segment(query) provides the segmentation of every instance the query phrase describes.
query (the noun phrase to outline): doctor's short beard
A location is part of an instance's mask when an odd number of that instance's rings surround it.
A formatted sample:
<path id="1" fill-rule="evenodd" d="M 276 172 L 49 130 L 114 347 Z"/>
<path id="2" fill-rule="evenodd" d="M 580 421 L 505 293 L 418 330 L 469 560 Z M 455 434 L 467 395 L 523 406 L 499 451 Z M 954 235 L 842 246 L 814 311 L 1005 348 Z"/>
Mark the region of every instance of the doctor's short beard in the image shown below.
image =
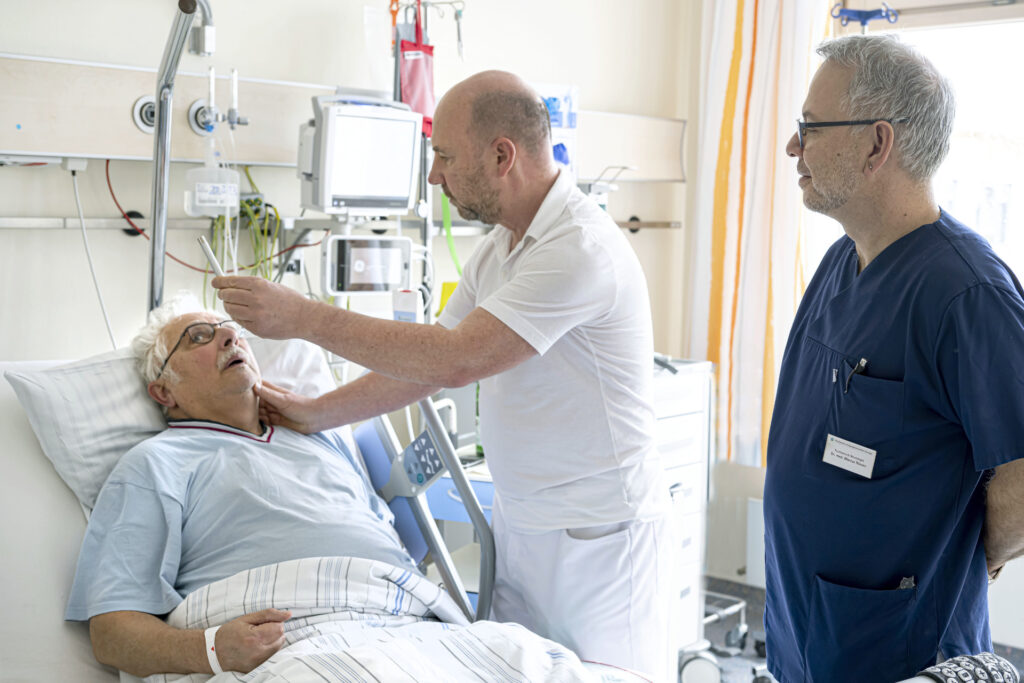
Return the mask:
<path id="1" fill-rule="evenodd" d="M 467 220 L 476 220 L 489 225 L 497 225 L 501 219 L 501 212 L 498 191 L 494 188 L 487 185 L 483 177 L 483 170 L 482 166 L 467 184 L 466 189 L 460 193 L 462 199 L 457 199 L 444 187 L 444 192 L 463 218 Z"/>

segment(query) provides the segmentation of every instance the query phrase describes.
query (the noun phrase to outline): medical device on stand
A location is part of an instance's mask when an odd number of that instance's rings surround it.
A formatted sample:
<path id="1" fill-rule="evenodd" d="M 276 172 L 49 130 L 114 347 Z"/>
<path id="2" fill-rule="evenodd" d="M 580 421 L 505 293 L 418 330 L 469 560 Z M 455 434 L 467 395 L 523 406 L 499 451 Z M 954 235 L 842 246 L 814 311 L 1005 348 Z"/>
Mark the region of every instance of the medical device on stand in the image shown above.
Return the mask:
<path id="1" fill-rule="evenodd" d="M 302 218 L 292 222 L 291 227 L 299 229 L 296 242 L 312 229 L 325 229 L 330 232 L 321 243 L 322 295 L 333 298 L 333 304 L 377 317 L 393 318 L 391 299 L 380 295 L 410 287 L 413 244 L 407 237 L 352 236 L 352 227 L 368 225 L 370 220 L 405 216 L 417 204 L 422 142 L 422 116 L 401 103 L 389 100 L 384 93 L 339 90 L 335 95 L 312 97 L 314 118 L 300 126 L 297 169 L 303 209 L 328 215 L 329 219 Z M 341 358 L 331 357 L 332 366 L 346 380 L 347 366 Z"/>
<path id="2" fill-rule="evenodd" d="M 415 23 L 396 26 L 394 91 L 390 100 L 385 94 L 339 89 L 334 96 L 313 98 L 314 119 L 300 127 L 298 162 L 302 207 L 336 219 L 330 223 L 297 220 L 291 225 L 301 228 L 327 227 L 332 233 L 321 248 L 324 295 L 335 298 L 335 305 L 367 305 L 366 293 L 402 290 L 419 291 L 423 309 L 410 317 L 429 323 L 433 286 L 430 247 L 435 231 L 432 220 L 432 198 L 427 179 L 432 157 L 427 142 L 434 105 L 432 70 L 432 47 L 427 42 L 423 7 L 432 3 L 419 1 L 404 8 L 416 10 Z M 405 238 L 362 239 L 351 235 L 352 228 L 373 219 L 404 216 L 412 211 L 422 222 L 420 246 Z M 419 284 L 411 285 L 411 262 L 414 256 L 424 261 Z M 368 311 L 370 315 L 399 318 L 394 298 L 390 312 Z M 392 18 L 395 23 L 401 4 L 391 2 Z M 403 304 L 417 298 L 405 296 Z"/>
<path id="3" fill-rule="evenodd" d="M 298 175 L 301 182 L 301 204 L 303 208 L 338 217 L 342 223 L 353 217 L 405 215 L 414 207 L 417 197 L 418 163 L 421 147 L 422 116 L 403 104 L 371 96 L 340 92 L 336 95 L 313 97 L 314 119 L 299 128 Z"/>
<path id="4" fill-rule="evenodd" d="M 409 286 L 412 243 L 407 237 L 361 237 L 346 235 L 333 235 L 322 241 L 323 285 L 324 292 L 333 296 L 367 292 L 391 292 L 399 290 L 407 290 Z"/>

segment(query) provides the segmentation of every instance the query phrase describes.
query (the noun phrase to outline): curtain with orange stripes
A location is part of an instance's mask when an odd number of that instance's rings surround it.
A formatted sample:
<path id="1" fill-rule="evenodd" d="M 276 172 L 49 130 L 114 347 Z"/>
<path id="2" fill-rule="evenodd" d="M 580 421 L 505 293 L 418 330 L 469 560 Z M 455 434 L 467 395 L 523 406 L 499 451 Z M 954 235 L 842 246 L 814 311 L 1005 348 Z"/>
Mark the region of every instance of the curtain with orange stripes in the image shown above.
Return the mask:
<path id="1" fill-rule="evenodd" d="M 829 3 L 821 0 L 703 0 L 704 48 L 702 59 L 697 184 L 692 224 L 696 230 L 691 265 L 694 321 L 690 328 L 689 356 L 713 360 L 716 370 L 716 457 L 743 464 L 763 466 L 778 371 L 789 328 L 804 285 L 800 275 L 801 210 L 795 163 L 785 152 L 785 144 L 793 134 L 809 81 L 818 62 L 813 49 L 827 35 Z"/>

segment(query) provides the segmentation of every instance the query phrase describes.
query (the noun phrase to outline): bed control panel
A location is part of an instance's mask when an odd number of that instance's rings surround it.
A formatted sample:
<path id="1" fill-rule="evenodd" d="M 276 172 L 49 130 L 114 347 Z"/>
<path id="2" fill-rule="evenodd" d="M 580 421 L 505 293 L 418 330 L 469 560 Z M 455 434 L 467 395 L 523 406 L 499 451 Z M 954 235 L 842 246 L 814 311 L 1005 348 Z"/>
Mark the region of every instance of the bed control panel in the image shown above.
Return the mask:
<path id="1" fill-rule="evenodd" d="M 428 434 L 425 430 L 410 444 L 406 447 L 401 456 L 402 463 L 410 483 L 414 486 L 426 487 L 430 485 L 445 469 L 438 452 Z"/>
<path id="2" fill-rule="evenodd" d="M 375 420 L 361 425 L 354 430 L 354 436 L 367 467 L 371 483 L 385 501 L 389 502 L 396 497 L 413 497 L 419 495 L 447 471 L 440 451 L 427 430 L 422 431 L 404 450 L 389 420 Z M 449 401 L 438 406 L 438 413 L 450 440 L 454 441 L 456 437 L 452 432 L 456 424 L 453 404 Z"/>

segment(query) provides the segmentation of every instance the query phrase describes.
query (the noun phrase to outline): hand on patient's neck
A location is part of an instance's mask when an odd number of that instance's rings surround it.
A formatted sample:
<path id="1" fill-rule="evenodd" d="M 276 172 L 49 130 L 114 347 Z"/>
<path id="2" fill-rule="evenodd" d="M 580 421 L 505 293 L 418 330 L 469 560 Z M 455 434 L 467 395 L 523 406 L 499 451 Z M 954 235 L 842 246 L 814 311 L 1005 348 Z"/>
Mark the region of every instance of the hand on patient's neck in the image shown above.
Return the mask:
<path id="1" fill-rule="evenodd" d="M 184 405 L 176 405 L 168 410 L 169 419 L 202 420 L 216 422 L 259 435 L 263 433 L 263 427 L 259 418 L 259 400 L 254 389 L 245 393 L 213 400 L 188 402 Z"/>

